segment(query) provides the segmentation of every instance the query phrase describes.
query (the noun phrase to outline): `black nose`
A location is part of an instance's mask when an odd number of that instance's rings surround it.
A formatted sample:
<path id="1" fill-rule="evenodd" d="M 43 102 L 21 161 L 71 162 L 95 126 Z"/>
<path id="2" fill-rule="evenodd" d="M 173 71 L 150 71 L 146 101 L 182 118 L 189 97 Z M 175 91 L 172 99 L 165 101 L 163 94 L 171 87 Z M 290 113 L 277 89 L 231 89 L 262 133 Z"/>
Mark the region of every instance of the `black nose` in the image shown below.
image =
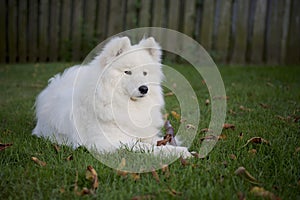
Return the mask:
<path id="1" fill-rule="evenodd" d="M 139 90 L 141 94 L 146 94 L 148 91 L 148 87 L 144 85 L 141 86 L 137 89 Z"/>

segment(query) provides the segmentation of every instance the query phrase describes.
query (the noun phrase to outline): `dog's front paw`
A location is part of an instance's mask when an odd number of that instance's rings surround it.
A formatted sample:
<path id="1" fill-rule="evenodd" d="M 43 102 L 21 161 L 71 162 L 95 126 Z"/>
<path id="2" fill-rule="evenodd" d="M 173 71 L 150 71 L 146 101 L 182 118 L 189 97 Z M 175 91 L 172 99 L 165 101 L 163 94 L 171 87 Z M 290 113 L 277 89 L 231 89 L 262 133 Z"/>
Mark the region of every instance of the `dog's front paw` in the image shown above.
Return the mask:
<path id="1" fill-rule="evenodd" d="M 176 147 L 176 149 L 180 156 L 184 158 L 184 159 L 193 157 L 191 153 L 190 153 L 186 147 Z"/>

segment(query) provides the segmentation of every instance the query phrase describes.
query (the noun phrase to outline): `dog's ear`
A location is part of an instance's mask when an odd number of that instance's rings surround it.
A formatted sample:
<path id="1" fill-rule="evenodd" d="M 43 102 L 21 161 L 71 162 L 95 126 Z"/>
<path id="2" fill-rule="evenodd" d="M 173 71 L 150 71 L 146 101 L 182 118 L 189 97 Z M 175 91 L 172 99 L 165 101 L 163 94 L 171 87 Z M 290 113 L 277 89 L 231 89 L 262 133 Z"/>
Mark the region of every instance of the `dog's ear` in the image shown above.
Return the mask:
<path id="1" fill-rule="evenodd" d="M 146 48 L 155 61 L 160 62 L 161 62 L 161 58 L 162 52 L 160 45 L 157 43 L 153 37 L 149 37 L 149 38 L 141 40 L 139 44 L 140 47 L 142 48 Z"/>
<path id="2" fill-rule="evenodd" d="M 102 52 L 100 55 L 100 60 L 101 66 L 105 66 L 108 64 L 115 58 L 121 54 L 129 49 L 130 49 L 131 43 L 129 38 L 127 37 L 118 37 L 111 39 L 104 47 Z"/>

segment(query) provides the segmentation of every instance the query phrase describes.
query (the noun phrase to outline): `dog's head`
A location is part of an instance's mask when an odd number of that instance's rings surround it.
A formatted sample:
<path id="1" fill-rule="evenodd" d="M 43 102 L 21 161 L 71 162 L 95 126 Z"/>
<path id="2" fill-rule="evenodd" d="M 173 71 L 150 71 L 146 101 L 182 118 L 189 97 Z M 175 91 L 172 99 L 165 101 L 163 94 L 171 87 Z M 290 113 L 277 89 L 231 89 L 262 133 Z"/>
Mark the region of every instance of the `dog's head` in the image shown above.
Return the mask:
<path id="1" fill-rule="evenodd" d="M 160 84 L 163 78 L 163 74 L 161 68 L 161 57 L 162 51 L 159 45 L 152 37 L 141 40 L 137 45 L 132 45 L 128 37 L 119 37 L 113 39 L 107 43 L 99 57 L 101 65 L 105 69 L 104 78 L 108 80 L 114 87 L 113 89 L 126 95 L 132 100 L 135 101 L 141 99 L 157 89 L 154 88 L 160 87 Z"/>

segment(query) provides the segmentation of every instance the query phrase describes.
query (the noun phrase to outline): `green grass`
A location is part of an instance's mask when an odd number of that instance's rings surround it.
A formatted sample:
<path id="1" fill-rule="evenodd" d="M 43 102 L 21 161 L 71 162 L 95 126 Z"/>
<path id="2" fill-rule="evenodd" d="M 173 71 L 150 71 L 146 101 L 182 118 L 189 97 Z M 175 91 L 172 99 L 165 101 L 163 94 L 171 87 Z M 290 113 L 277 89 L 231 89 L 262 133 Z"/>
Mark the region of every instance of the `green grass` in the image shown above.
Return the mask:
<path id="1" fill-rule="evenodd" d="M 73 150 L 65 146 L 60 147 L 60 151 L 56 152 L 51 142 L 32 136 L 31 131 L 35 125 L 33 108 L 35 97 L 46 85 L 49 78 L 56 73 L 61 71 L 70 64 L 54 64 L 16 65 L 0 65 L 0 143 L 13 143 L 12 146 L 0 152 L 0 199 L 53 199 L 57 198 L 66 199 L 82 198 L 74 194 L 74 187 L 76 172 L 78 172 L 78 186 L 80 190 L 84 187 L 90 187 L 91 183 L 84 178 L 87 165 L 93 166 L 98 173 L 99 187 L 94 195 L 87 195 L 83 198 L 112 199 L 130 199 L 135 196 L 159 199 L 238 199 L 237 193 L 241 192 L 249 199 L 260 199 L 249 192 L 255 185 L 234 173 L 238 167 L 243 166 L 260 182 L 259 186 L 264 188 L 282 199 L 300 199 L 300 151 L 296 152 L 296 148 L 300 146 L 300 123 L 292 121 L 300 115 L 300 67 L 221 67 L 220 71 L 222 75 L 228 98 L 226 123 L 235 124 L 235 130 L 224 130 L 225 139 L 219 141 L 207 158 L 203 159 L 191 159 L 189 166 L 183 166 L 179 160 L 169 166 L 170 176 L 160 170 L 157 172 L 160 178 L 160 183 L 156 182 L 151 173 L 141 174 L 139 180 L 133 180 L 131 176 L 120 176 L 115 171 L 102 164 L 83 148 Z M 208 126 L 210 115 L 210 107 L 205 105 L 205 101 L 209 96 L 205 85 L 201 83 L 201 79 L 192 68 L 185 66 L 175 66 L 176 69 L 186 76 L 191 82 L 198 96 L 201 110 L 201 120 L 199 124 L 199 130 Z M 180 112 L 176 97 L 166 97 L 166 110 Z M 249 138 L 259 136 L 269 141 L 271 145 L 259 144 L 250 144 L 242 148 Z M 199 140 L 204 134 L 199 132 L 190 150 L 197 150 L 201 144 Z M 43 168 L 31 160 L 32 155 L 47 163 Z M 171 118 L 174 127 L 178 127 L 179 122 Z M 176 190 L 179 194 L 170 194 L 169 188 Z M 253 148 L 258 152 L 254 155 L 248 152 Z M 267 104 L 269 108 L 263 108 L 259 103 Z M 73 155 L 73 160 L 65 160 L 69 155 Z M 250 110 L 240 110 L 241 105 Z M 235 155 L 237 159 L 231 159 L 231 154 Z M 238 136 L 243 132 L 243 138 Z"/>

